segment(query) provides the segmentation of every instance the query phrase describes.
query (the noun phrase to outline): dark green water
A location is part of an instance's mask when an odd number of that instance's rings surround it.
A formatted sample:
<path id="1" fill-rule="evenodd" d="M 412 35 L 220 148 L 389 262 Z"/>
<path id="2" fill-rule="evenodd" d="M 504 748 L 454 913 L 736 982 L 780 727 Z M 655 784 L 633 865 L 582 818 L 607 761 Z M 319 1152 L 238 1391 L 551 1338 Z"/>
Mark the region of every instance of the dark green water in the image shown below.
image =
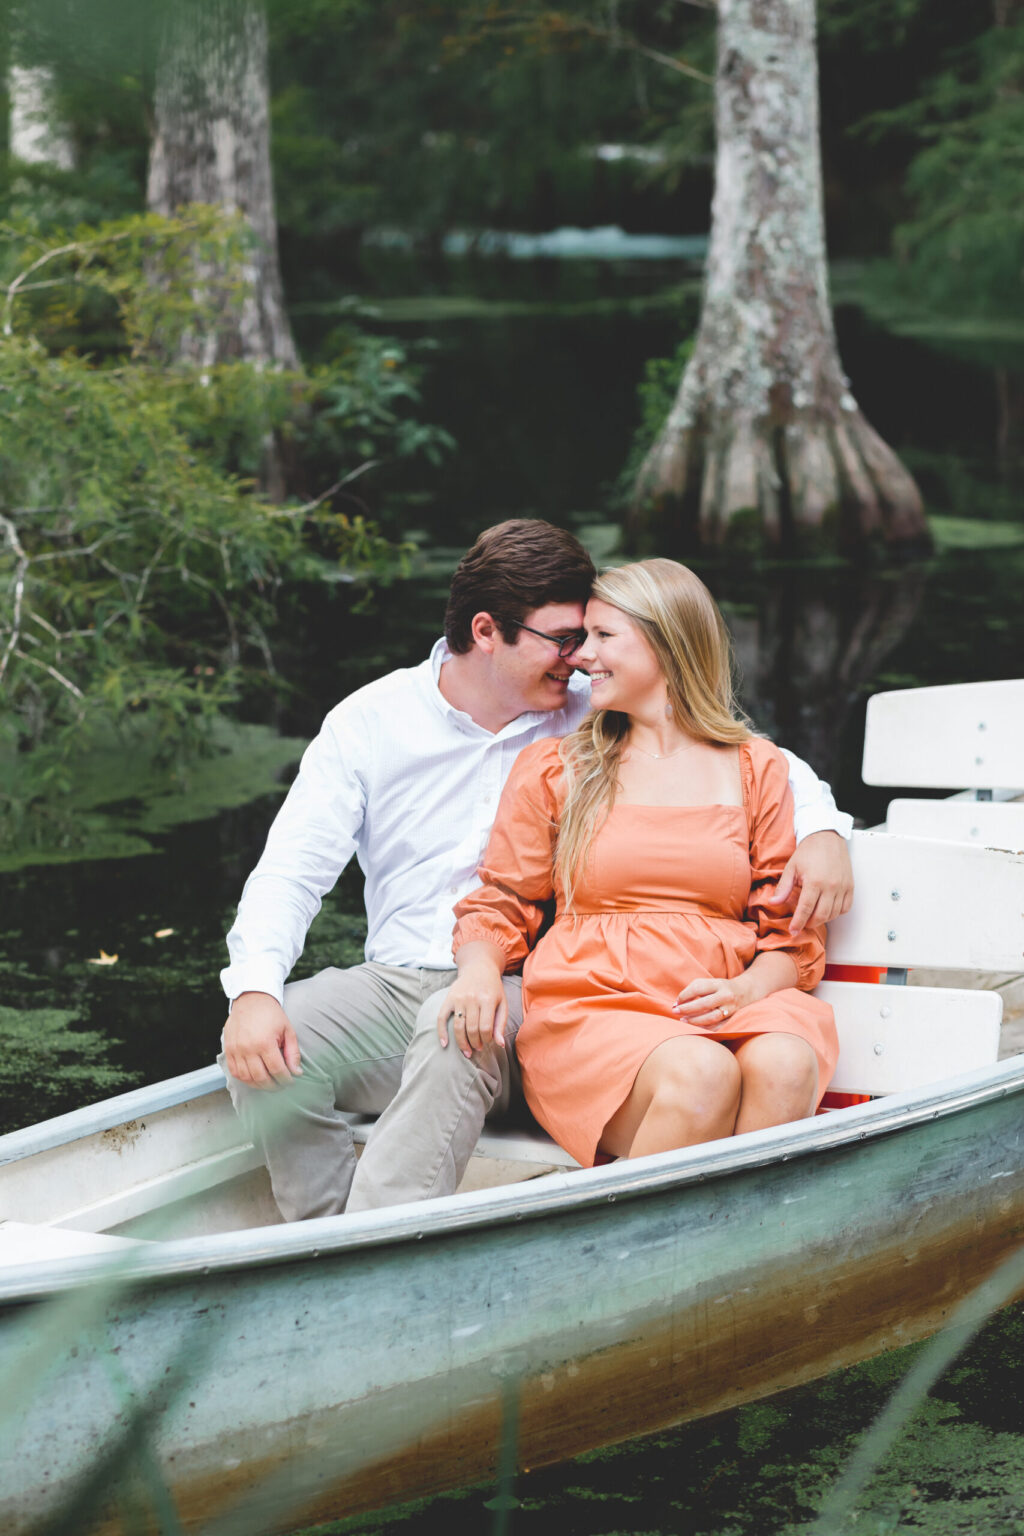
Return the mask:
<path id="1" fill-rule="evenodd" d="M 410 579 L 382 592 L 369 612 L 352 616 L 338 599 L 311 601 L 281 655 L 295 686 L 268 729 L 224 740 L 215 756 L 172 779 L 148 771 L 140 744 L 115 744 L 106 760 L 79 763 L 75 800 L 54 810 L 54 834 L 29 863 L 1 874 L 0 1125 L 6 1129 L 209 1062 L 225 1013 L 215 975 L 224 961 L 223 937 L 299 746 L 337 697 L 395 665 L 422 657 L 438 631 L 450 566 L 478 529 L 506 515 L 539 515 L 577 527 L 601 559 L 613 554 L 617 532 L 606 508 L 633 434 L 635 389 L 646 356 L 671 352 L 694 305 L 693 291 L 665 295 L 665 275 L 649 270 L 567 272 L 547 267 L 515 276 L 517 309 L 500 302 L 493 273 L 477 284 L 475 318 L 442 319 L 423 302 L 382 308 L 381 328 L 399 328 L 411 345 L 430 337 L 424 413 L 455 434 L 460 449 L 394 531 L 416 538 L 422 553 Z M 998 456 L 994 374 L 982 354 L 928 349 L 911 338 L 886 336 L 849 305 L 839 313 L 844 361 L 865 411 L 914 468 L 936 517 L 937 554 L 922 564 L 864 571 L 837 563 L 735 569 L 710 560 L 699 568 L 725 608 L 744 673 L 744 700 L 760 726 L 803 755 L 833 784 L 839 801 L 869 824 L 881 818 L 889 793 L 867 790 L 858 777 L 865 701 L 877 688 L 1020 675 L 1024 658 L 1024 537 L 1016 460 Z M 495 1490 L 470 1491 L 344 1528 L 364 1532 L 448 1530 L 735 1536 L 803 1527 L 861 1431 L 873 1418 L 910 1362 L 905 1351 L 756 1407 L 519 1478 L 512 1507 L 489 1509 Z M 1024 1324 L 1016 1311 L 999 1315 L 923 1407 L 847 1531 L 1024 1532 L 1024 1447 L 1020 1392 Z M 348 870 L 317 922 L 296 975 L 360 959 L 363 933 L 359 871 Z"/>

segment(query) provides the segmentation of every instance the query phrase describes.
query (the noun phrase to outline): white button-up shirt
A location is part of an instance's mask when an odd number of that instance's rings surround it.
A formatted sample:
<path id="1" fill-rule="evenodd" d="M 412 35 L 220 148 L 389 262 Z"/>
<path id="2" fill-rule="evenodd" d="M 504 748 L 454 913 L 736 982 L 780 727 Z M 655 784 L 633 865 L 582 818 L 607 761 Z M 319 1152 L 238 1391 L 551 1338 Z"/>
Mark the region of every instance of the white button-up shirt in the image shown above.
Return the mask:
<path id="1" fill-rule="evenodd" d="M 440 668 L 450 653 L 441 639 L 423 664 L 391 673 L 356 691 L 332 710 L 302 759 L 298 775 L 272 825 L 263 855 L 245 885 L 236 919 L 227 938 L 230 963 L 220 974 L 229 1000 L 246 991 L 263 991 L 281 1000 L 284 982 L 302 951 L 309 926 L 353 853 L 364 874 L 368 927 L 366 959 L 383 963 L 441 970 L 452 967 L 453 905 L 478 883 L 477 871 L 503 786 L 518 752 L 537 739 L 572 731 L 589 708 L 589 680 L 581 673 L 572 676 L 566 704 L 557 713 L 526 712 L 493 734 L 447 702 L 439 689 Z M 826 828 L 848 837 L 853 822 L 836 808 L 830 791 L 804 762 L 789 755 L 798 839 Z"/>

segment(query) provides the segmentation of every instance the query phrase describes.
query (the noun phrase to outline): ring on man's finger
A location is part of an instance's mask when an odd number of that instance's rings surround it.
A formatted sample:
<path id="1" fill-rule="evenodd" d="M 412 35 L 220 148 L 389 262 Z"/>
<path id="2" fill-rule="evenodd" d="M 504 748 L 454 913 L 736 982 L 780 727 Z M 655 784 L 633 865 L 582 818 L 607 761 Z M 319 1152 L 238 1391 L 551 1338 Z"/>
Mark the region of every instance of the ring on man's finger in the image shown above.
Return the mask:
<path id="1" fill-rule="evenodd" d="M 464 1010 L 454 1010 L 453 1016 L 457 1018 L 465 1018 Z"/>

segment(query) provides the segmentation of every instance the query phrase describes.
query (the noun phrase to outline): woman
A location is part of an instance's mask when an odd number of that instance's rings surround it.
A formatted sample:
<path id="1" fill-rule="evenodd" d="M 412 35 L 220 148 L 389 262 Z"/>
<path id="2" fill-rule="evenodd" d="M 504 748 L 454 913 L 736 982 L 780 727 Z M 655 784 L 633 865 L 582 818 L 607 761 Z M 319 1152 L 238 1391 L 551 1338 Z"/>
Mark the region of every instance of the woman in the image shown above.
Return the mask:
<path id="1" fill-rule="evenodd" d="M 657 559 L 609 571 L 596 581 L 586 612 L 587 639 L 575 660 L 591 674 L 593 711 L 570 737 L 540 741 L 521 754 L 507 783 L 481 869 L 483 885 L 457 906 L 454 945 L 460 975 L 442 1005 L 438 1029 L 445 1042 L 450 1020 L 469 1044 L 482 1044 L 502 1017 L 500 976 L 524 960 L 524 1013 L 516 1045 L 527 1101 L 540 1124 L 584 1166 L 607 1157 L 634 1157 L 798 1119 L 813 1112 L 833 1072 L 839 1049 L 831 1009 L 808 994 L 824 969 L 823 928 L 790 936 L 787 915 L 770 909 L 771 891 L 794 847 L 787 761 L 772 743 L 751 734 L 733 706 L 728 636 L 715 602 L 694 573 L 672 561 Z M 556 899 L 555 923 L 539 941 L 544 902 Z"/>

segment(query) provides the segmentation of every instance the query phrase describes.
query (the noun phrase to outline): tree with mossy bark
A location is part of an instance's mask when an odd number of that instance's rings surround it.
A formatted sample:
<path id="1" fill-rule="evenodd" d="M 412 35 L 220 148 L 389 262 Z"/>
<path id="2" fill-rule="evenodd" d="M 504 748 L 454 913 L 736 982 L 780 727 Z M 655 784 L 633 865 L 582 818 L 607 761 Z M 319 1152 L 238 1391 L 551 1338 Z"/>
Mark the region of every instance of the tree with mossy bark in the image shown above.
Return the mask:
<path id="1" fill-rule="evenodd" d="M 891 547 L 927 543 L 928 535 L 920 494 L 910 474 L 863 416 L 842 371 L 829 304 L 821 183 L 814 0 L 719 0 L 715 115 L 716 135 L 715 191 L 703 306 L 694 349 L 668 417 L 641 465 L 633 493 L 632 528 L 638 543 L 657 541 L 661 547 L 732 546 L 786 549 L 835 548 L 852 551 L 877 542 Z"/>
<path id="2" fill-rule="evenodd" d="M 279 265 L 270 152 L 270 103 L 267 20 L 260 0 L 178 0 L 165 8 L 157 66 L 154 111 L 155 128 L 150 155 L 147 198 L 149 211 L 172 217 L 188 205 L 207 204 L 244 217 L 252 237 L 242 277 L 242 303 L 233 305 L 204 331 L 181 337 L 183 358 L 207 367 L 219 362 L 237 360 L 288 368 L 297 367 L 298 357 L 284 305 Z"/>

